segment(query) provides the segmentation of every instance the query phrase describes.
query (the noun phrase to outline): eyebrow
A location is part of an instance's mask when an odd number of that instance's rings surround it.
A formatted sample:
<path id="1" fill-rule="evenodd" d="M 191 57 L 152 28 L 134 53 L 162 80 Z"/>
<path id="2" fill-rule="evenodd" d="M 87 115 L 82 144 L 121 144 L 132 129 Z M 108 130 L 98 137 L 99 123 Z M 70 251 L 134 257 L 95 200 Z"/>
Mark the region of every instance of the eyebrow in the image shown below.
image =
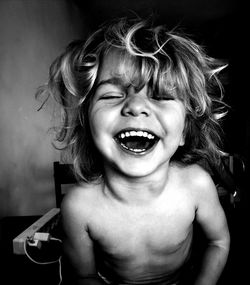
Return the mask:
<path id="1" fill-rule="evenodd" d="M 125 88 L 128 84 L 125 83 L 125 82 L 122 78 L 118 77 L 111 77 L 111 78 L 104 80 L 100 80 L 102 81 L 98 82 L 95 88 L 96 91 L 100 86 L 107 84 L 110 84 L 118 86 Z"/>
<path id="2" fill-rule="evenodd" d="M 126 90 L 131 86 L 133 86 L 137 91 L 135 92 L 139 92 L 146 84 L 138 84 L 138 87 L 134 86 L 133 82 L 132 82 L 128 80 L 123 80 L 125 79 L 119 76 L 115 76 L 104 80 L 102 80 L 96 84 L 96 86 L 94 88 L 95 92 L 101 86 L 107 84 L 111 84 L 120 88 L 124 91 L 128 91 Z"/>

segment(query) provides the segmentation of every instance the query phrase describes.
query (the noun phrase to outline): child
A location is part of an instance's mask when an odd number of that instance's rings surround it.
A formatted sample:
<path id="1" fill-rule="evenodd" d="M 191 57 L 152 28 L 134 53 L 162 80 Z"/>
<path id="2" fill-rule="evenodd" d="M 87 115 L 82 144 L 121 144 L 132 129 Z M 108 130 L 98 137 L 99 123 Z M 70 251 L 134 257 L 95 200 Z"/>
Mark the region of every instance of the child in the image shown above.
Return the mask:
<path id="1" fill-rule="evenodd" d="M 209 285 L 216 284 L 225 265 L 229 251 L 230 237 L 224 212 L 220 204 L 215 186 L 209 174 L 195 162 L 202 158 L 217 162 L 223 153 L 219 147 L 219 120 L 224 114 L 222 108 L 222 88 L 217 75 L 225 66 L 205 54 L 202 48 L 187 37 L 176 32 L 168 32 L 164 26 L 155 27 L 143 21 L 123 18 L 102 27 L 85 42 L 73 42 L 68 48 L 51 66 L 49 82 L 46 89 L 64 106 L 64 124 L 57 139 L 66 143 L 66 148 L 70 149 L 76 174 L 80 184 L 66 195 L 61 208 L 65 236 L 63 242 L 64 254 L 74 273 L 75 279 L 70 279 L 70 284 L 189 284 L 191 273 L 191 256 L 194 222 L 198 223 L 204 231 L 208 241 L 199 270 L 191 284 L 200 285 Z"/>

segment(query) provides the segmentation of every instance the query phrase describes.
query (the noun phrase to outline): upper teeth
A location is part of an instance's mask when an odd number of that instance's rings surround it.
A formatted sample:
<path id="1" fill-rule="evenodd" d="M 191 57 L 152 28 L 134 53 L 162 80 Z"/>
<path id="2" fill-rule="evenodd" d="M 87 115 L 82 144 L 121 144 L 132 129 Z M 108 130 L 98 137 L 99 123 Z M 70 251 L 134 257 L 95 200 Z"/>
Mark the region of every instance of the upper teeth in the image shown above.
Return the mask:
<path id="1" fill-rule="evenodd" d="M 149 139 L 154 139 L 155 137 L 155 136 L 145 131 L 125 131 L 127 132 L 123 132 L 119 134 L 119 137 L 123 139 L 123 138 L 127 137 L 136 136 L 143 137 L 147 137 Z"/>

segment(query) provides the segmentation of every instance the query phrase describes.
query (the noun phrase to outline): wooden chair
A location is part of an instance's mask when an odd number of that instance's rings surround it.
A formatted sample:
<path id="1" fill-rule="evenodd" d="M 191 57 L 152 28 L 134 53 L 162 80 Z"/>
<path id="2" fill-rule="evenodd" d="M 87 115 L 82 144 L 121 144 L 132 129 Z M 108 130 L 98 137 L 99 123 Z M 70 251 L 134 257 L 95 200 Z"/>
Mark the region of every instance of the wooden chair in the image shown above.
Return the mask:
<path id="1" fill-rule="evenodd" d="M 73 170 L 73 165 L 71 164 L 63 164 L 58 161 L 55 161 L 53 164 L 54 176 L 55 194 L 56 200 L 56 207 L 59 209 L 64 195 L 65 194 L 63 191 L 63 185 L 68 185 L 77 183 L 77 181 L 74 175 Z"/>
<path id="2" fill-rule="evenodd" d="M 244 160 L 242 156 L 238 154 L 230 154 L 222 160 L 222 164 L 220 168 L 214 169 L 214 177 L 218 184 L 217 187 L 220 195 L 220 190 L 226 192 L 230 197 L 230 203 L 236 206 L 237 203 L 241 201 L 242 191 L 244 191 L 245 185 L 246 173 L 246 169 Z"/>
<path id="3" fill-rule="evenodd" d="M 198 163 L 209 172 L 216 186 L 218 193 L 220 201 L 226 213 L 235 213 L 234 209 L 242 207 L 242 196 L 244 196 L 246 188 L 246 169 L 245 162 L 244 158 L 240 155 L 235 153 L 230 153 L 222 158 L 220 165 L 215 165 L 211 164 L 208 160 L 204 159 L 200 160 Z"/>

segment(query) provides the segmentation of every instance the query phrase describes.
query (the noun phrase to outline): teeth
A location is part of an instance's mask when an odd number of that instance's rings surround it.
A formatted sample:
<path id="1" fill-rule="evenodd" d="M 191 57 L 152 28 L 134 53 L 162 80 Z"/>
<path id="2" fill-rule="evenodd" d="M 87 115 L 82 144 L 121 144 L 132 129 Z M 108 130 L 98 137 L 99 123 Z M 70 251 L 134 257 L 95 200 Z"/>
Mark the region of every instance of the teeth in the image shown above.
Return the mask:
<path id="1" fill-rule="evenodd" d="M 126 145 L 122 144 L 121 144 L 123 147 L 131 151 L 139 153 L 144 151 L 147 149 L 133 149 L 135 148 L 131 149 L 133 148 L 128 148 Z"/>
<path id="2" fill-rule="evenodd" d="M 135 136 L 142 137 L 147 137 L 149 139 L 154 139 L 155 137 L 155 136 L 145 131 L 125 131 L 127 132 L 123 132 L 119 134 L 119 138 L 124 139 L 122 138 L 129 137 L 137 137 Z"/>

